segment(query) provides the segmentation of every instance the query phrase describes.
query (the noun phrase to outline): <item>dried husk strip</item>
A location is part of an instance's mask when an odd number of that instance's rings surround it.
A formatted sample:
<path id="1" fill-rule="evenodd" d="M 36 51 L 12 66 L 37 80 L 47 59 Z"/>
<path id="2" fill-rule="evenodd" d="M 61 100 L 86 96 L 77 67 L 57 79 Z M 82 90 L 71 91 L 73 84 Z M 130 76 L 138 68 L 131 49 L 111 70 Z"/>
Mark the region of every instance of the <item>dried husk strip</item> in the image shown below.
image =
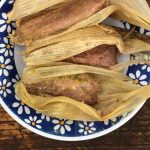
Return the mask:
<path id="1" fill-rule="evenodd" d="M 11 20 L 15 20 L 20 19 L 25 17 L 36 13 L 45 9 L 49 7 L 51 7 L 55 5 L 63 2 L 67 0 L 16 0 L 12 11 L 9 13 L 8 18 Z"/>
<path id="2" fill-rule="evenodd" d="M 146 51 L 150 51 L 150 39 L 148 36 L 144 36 L 132 33 L 129 36 L 129 32 L 121 32 L 123 31 L 118 32 L 118 29 L 112 28 L 108 26 L 104 25 L 100 25 L 98 26 L 94 26 L 77 30 L 62 37 L 58 37 L 57 39 L 51 40 L 49 42 L 48 38 L 45 40 L 43 45 L 42 45 L 42 41 L 40 44 L 42 47 L 38 49 L 39 45 L 34 45 L 36 44 L 29 46 L 26 50 L 25 54 L 26 52 L 25 62 L 27 66 L 44 65 L 48 63 L 56 61 L 60 61 L 70 57 L 81 53 L 86 51 L 103 44 L 112 45 L 116 45 L 116 46 L 121 53 L 128 54 L 136 52 Z M 45 45 L 44 44 L 46 45 L 48 46 L 43 46 Z"/>
<path id="3" fill-rule="evenodd" d="M 43 81 L 49 78 L 53 77 L 57 77 L 71 75 L 79 74 L 84 73 L 90 73 L 113 77 L 114 76 L 119 78 L 120 79 L 124 79 L 128 80 L 128 78 L 121 73 L 116 71 L 114 71 L 110 69 L 101 68 L 97 67 L 83 65 L 69 64 L 61 65 L 61 62 L 60 65 L 57 65 L 45 67 L 29 67 L 25 68 L 22 77 L 22 81 L 28 84 L 35 83 L 39 83 L 37 82 Z"/>

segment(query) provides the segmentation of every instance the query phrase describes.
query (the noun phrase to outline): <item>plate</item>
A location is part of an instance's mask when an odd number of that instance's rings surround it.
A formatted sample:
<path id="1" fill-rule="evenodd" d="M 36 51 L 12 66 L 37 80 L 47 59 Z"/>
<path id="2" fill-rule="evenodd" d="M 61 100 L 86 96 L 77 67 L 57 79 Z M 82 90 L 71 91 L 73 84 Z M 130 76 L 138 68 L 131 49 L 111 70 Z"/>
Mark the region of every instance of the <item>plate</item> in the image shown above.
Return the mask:
<path id="1" fill-rule="evenodd" d="M 122 116 L 108 120 L 104 122 L 92 122 L 64 120 L 65 119 L 52 118 L 39 113 L 29 107 L 21 102 L 19 98 L 15 95 L 14 84 L 20 79 L 19 75 L 23 67 L 21 59 L 21 53 L 19 53 L 17 46 L 13 45 L 8 37 L 8 36 L 15 28 L 15 23 L 8 21 L 7 17 L 7 13 L 11 10 L 13 6 L 14 0 L 10 0 L 4 1 L 2 0 L 0 4 L 0 63 L 0 103 L 2 106 L 8 113 L 11 116 L 19 123 L 26 128 L 42 136 L 53 139 L 65 141 L 78 141 L 91 139 L 102 136 L 111 132 L 121 126 L 133 117 L 139 110 L 143 104 L 141 104 L 138 108 L 133 111 L 129 113 L 123 114 Z M 144 65 L 137 65 L 129 66 L 127 73 L 128 76 L 133 79 L 133 82 L 138 83 L 142 86 L 142 85 L 146 85 L 150 83 L 150 66 Z M 124 28 L 129 29 L 133 26 L 127 23 L 121 22 L 113 21 L 113 24 L 122 27 L 126 27 Z M 143 54 L 139 56 L 134 54 L 130 57 L 136 59 L 142 58 L 146 59 L 150 59 L 150 56 L 147 54 Z M 150 32 L 136 26 L 137 31 L 143 34 L 150 35 Z M 109 19 L 105 22 L 109 24 L 113 20 Z"/>

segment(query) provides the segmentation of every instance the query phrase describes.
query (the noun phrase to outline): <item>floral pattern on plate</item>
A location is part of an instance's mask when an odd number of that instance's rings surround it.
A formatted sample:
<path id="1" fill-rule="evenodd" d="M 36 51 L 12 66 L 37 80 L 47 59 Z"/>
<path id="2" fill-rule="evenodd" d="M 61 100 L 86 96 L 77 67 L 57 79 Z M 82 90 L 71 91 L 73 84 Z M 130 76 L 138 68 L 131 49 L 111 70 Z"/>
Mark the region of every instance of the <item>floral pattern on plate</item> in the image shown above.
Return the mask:
<path id="1" fill-rule="evenodd" d="M 96 132 L 96 128 L 94 126 L 94 122 L 89 122 L 83 121 L 85 122 L 79 123 L 80 130 L 79 128 L 79 133 L 83 134 L 84 135 L 92 134 L 92 133 Z"/>
<path id="2" fill-rule="evenodd" d="M 14 59 L 14 46 L 10 41 L 8 37 L 8 34 L 12 33 L 15 28 L 15 23 L 8 20 L 8 18 L 6 14 L 11 10 L 13 6 L 14 0 L 7 0 L 3 7 L 0 10 L 0 97 L 4 100 L 2 100 L 7 106 L 11 113 L 18 117 L 18 118 L 31 127 L 41 132 L 42 135 L 42 133 L 46 133 L 50 135 L 55 135 L 65 137 L 73 137 L 71 138 L 92 135 L 97 133 L 101 133 L 101 132 L 111 128 L 111 127 L 116 125 L 122 120 L 127 117 L 128 117 L 128 113 L 125 114 L 121 116 L 110 120 L 98 122 L 89 122 L 73 121 L 55 118 L 50 117 L 37 112 L 20 101 L 15 94 L 14 87 L 15 83 L 20 79 L 17 72 Z M 137 65 L 129 66 L 129 68 L 127 74 L 131 79 L 132 77 L 134 84 L 146 85 L 150 83 L 150 66 L 144 64 L 142 65 Z M 137 31 L 143 34 L 150 35 L 150 32 L 142 29 L 138 27 L 135 27 Z M 133 28 L 134 26 L 127 23 L 123 23 L 126 28 L 129 29 Z"/>

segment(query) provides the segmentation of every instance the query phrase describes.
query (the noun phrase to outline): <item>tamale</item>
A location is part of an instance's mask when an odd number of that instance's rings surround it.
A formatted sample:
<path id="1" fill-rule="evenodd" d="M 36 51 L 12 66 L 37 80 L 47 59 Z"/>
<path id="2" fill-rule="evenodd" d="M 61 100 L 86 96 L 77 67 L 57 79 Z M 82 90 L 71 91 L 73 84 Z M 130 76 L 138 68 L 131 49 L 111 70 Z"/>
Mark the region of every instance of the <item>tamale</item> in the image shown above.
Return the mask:
<path id="1" fill-rule="evenodd" d="M 82 64 L 91 66 L 102 67 L 110 67 L 116 64 L 117 64 L 117 60 L 118 52 L 116 46 L 112 45 L 101 45 L 99 46 L 82 53 L 71 57 L 64 60 L 64 61 L 77 64 Z"/>
<path id="2" fill-rule="evenodd" d="M 107 69 L 109 73 L 105 74 L 102 69 L 99 74 L 93 70 L 92 74 L 95 73 L 95 80 L 97 80 L 100 85 L 100 92 L 98 98 L 98 104 L 90 106 L 82 102 L 80 102 L 75 99 L 70 98 L 62 95 L 58 96 L 50 95 L 37 96 L 36 93 L 32 94 L 28 92 L 26 85 L 31 86 L 30 88 L 32 88 L 33 83 L 39 83 L 42 81 L 46 81 L 54 79 L 59 75 L 61 76 L 72 75 L 72 72 L 66 68 L 66 64 L 65 66 L 58 66 L 60 71 L 58 73 L 57 69 L 50 70 L 45 67 L 45 71 L 38 76 L 38 80 L 34 78 L 37 78 L 37 72 L 35 72 L 35 68 L 31 68 L 24 71 L 23 76 L 26 76 L 25 74 L 28 74 L 28 78 L 27 80 L 23 77 L 22 82 L 18 82 L 15 87 L 16 93 L 21 100 L 28 105 L 33 108 L 42 113 L 55 117 L 59 117 L 72 120 L 99 121 L 110 119 L 118 116 L 126 112 L 132 111 L 134 109 L 140 104 L 147 100 L 150 96 L 150 86 L 139 87 L 139 85 L 134 85 L 129 79 L 125 79 L 118 77 L 120 76 L 114 78 L 114 73 Z M 72 70 L 80 76 L 84 72 L 80 72 L 72 66 Z M 33 73 L 32 76 L 27 73 L 29 70 Z M 114 71 L 116 75 L 120 72 Z M 48 67 L 51 69 L 54 67 Z M 65 72 L 63 74 L 61 70 Z M 39 68 L 38 71 L 42 69 Z M 89 67 L 91 66 L 86 66 Z"/>
<path id="3" fill-rule="evenodd" d="M 72 0 L 67 2 L 63 5 L 60 4 L 60 7 L 49 7 L 40 12 L 39 11 L 31 16 L 16 20 L 17 22 L 17 31 L 15 36 L 11 36 L 11 38 L 14 43 L 23 44 L 27 45 L 31 43 L 35 40 L 43 38 L 44 36 L 51 35 L 49 38 L 54 38 L 68 33 L 75 30 L 85 27 L 89 26 L 96 25 L 104 20 L 113 13 L 113 17 L 129 22 L 133 24 L 144 28 L 150 30 L 150 17 L 147 17 L 147 14 L 150 14 L 150 8 L 147 3 L 146 0 L 137 0 L 135 4 L 135 0 L 124 0 L 122 3 L 122 0 L 96 0 L 92 1 L 88 0 L 89 1 L 79 0 Z M 110 6 L 109 4 L 110 1 Z"/>
<path id="4" fill-rule="evenodd" d="M 76 55 L 89 50 L 103 44 L 110 45 L 116 45 L 116 46 L 121 53 L 128 54 L 135 52 L 145 51 L 149 51 L 150 49 L 150 40 L 149 36 L 139 35 L 141 34 L 135 33 L 131 33 L 130 31 L 126 31 L 110 27 L 111 26 L 102 25 L 102 24 L 98 26 L 94 26 L 77 30 L 77 31 L 72 32 L 63 36 L 55 38 L 56 39 L 51 40 L 50 41 L 48 37 L 42 41 L 41 39 L 38 43 L 36 42 L 34 43 L 26 49 L 25 54 L 26 52 L 25 62 L 27 66 L 41 65 L 45 65 L 51 62 L 57 61 L 61 61 L 68 58 Z"/>
<path id="5" fill-rule="evenodd" d="M 89 74 L 82 74 L 80 75 L 76 75 L 60 77 L 52 78 L 48 79 L 48 80 L 32 84 L 25 84 L 27 90 L 30 94 L 40 96 L 51 96 L 51 95 L 55 96 L 59 96 L 61 95 L 69 97 L 85 103 L 91 106 L 92 105 L 94 105 L 98 103 L 98 99 L 97 98 L 100 91 L 100 85 L 94 78 L 94 77 Z"/>
<path id="6" fill-rule="evenodd" d="M 17 22 L 17 29 L 16 34 L 14 39 L 16 39 L 21 43 L 26 41 L 30 42 L 35 40 L 40 39 L 49 35 L 65 30 L 77 23 L 88 18 L 97 12 L 104 8 L 108 6 L 108 1 L 106 0 L 92 0 L 94 1 L 88 0 L 72 0 L 67 2 L 63 5 L 60 5 L 60 7 L 57 7 L 49 10 L 49 9 L 44 10 L 40 13 L 33 15 L 33 16 L 22 19 Z"/>

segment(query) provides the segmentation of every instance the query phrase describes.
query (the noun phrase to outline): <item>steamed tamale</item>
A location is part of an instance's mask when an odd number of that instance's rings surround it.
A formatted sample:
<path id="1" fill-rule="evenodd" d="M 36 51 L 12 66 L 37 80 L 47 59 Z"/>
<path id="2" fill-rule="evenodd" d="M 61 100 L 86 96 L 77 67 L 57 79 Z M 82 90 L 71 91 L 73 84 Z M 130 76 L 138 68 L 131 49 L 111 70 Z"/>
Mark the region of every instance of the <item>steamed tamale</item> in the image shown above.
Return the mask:
<path id="1" fill-rule="evenodd" d="M 114 28 L 102 24 L 98 26 L 94 26 L 77 30 L 68 34 L 56 38 L 50 41 L 49 37 L 48 37 L 42 40 L 39 40 L 39 42 L 34 42 L 29 46 L 27 48 L 25 52 L 26 53 L 25 62 L 27 66 L 42 65 L 46 65 L 50 63 L 51 62 L 57 61 L 61 61 L 68 58 L 84 52 L 96 47 L 104 44 L 107 45 L 116 45 L 117 49 L 121 52 L 119 53 L 129 54 L 135 52 L 145 51 L 149 51 L 150 49 L 150 40 L 149 36 L 140 35 L 140 34 L 115 28 Z"/>
<path id="2" fill-rule="evenodd" d="M 19 42 L 20 43 L 27 41 L 33 41 L 47 36 L 53 34 L 67 29 L 73 25 L 81 21 L 86 19 L 94 14 L 100 10 L 108 6 L 108 1 L 106 0 L 80 0 L 70 0 L 59 7 L 57 6 L 56 8 L 43 10 L 43 11 L 31 16 L 22 19 L 17 22 L 17 29 L 15 37 Z"/>
<path id="3" fill-rule="evenodd" d="M 92 121 L 105 120 L 118 116 L 125 112 L 131 111 L 150 97 L 149 89 L 150 91 L 150 86 L 146 86 L 142 87 L 135 85 L 128 79 L 128 80 L 115 76 L 116 77 L 110 76 L 115 74 L 111 71 L 107 69 L 109 73 L 105 74 L 102 69 L 97 75 L 94 69 L 92 75 L 95 74 L 93 79 L 91 81 L 91 77 L 83 75 L 79 73 L 79 70 L 75 70 L 72 65 L 72 70 L 77 73 L 76 77 L 72 77 L 72 72 L 67 69 L 66 65 L 62 66 L 56 66 L 60 69 L 59 73 L 56 69 L 52 70 L 53 67 L 49 67 L 49 69 L 45 68 L 45 71 L 43 70 L 37 80 L 37 76 L 35 70 L 37 68 L 30 68 L 30 72 L 32 72 L 32 75 L 29 75 L 29 71 L 25 70 L 23 75 L 28 74 L 28 78 L 27 80 L 23 77 L 22 82 L 18 82 L 16 86 L 16 93 L 21 100 L 28 105 L 33 108 L 42 113 L 55 117 L 59 117 L 67 119 Z M 96 95 L 95 100 L 92 104 L 91 101 L 86 101 L 88 98 L 87 96 L 85 101 L 84 96 L 87 95 L 89 96 L 90 91 L 87 90 L 90 82 L 92 83 L 94 79 L 94 88 L 91 93 L 92 94 Z M 73 99 L 73 92 L 77 86 L 77 85 L 83 86 L 82 91 L 80 88 Z M 68 87 L 71 93 L 67 93 L 68 95 L 64 92 Z M 78 84 L 81 79 L 82 84 Z M 83 101 L 80 99 L 82 94 Z M 63 77 L 57 77 L 58 74 Z M 53 87 L 46 88 L 51 85 Z M 44 94 L 39 94 L 41 91 Z M 61 70 L 65 72 L 63 74 Z M 68 76 L 64 75 L 68 73 Z M 63 82 L 65 78 L 65 84 Z M 77 82 L 76 78 L 79 79 Z M 38 71 L 39 73 L 39 69 L 37 67 Z M 76 67 L 79 68 L 79 65 Z M 75 87 L 72 87 L 73 84 Z M 36 91 L 39 91 L 38 94 Z M 55 80 L 56 82 L 54 86 Z M 42 90 L 45 88 L 46 90 Z M 84 94 L 82 93 L 84 90 Z M 88 91 L 86 95 L 85 93 Z M 84 85 L 85 83 L 86 87 Z"/>
<path id="4" fill-rule="evenodd" d="M 92 49 L 77 55 L 71 57 L 64 60 L 64 61 L 73 63 L 78 64 L 85 64 L 90 66 L 105 67 L 110 67 L 116 64 L 117 64 L 117 57 L 118 52 L 116 46 L 112 45 L 101 45 Z"/>
<path id="5" fill-rule="evenodd" d="M 24 44 L 27 45 L 31 43 L 35 40 L 40 39 L 49 35 L 50 35 L 51 39 L 78 29 L 89 26 L 96 25 L 104 20 L 112 14 L 113 17 L 129 22 L 133 24 L 144 28 L 150 30 L 150 17 L 148 17 L 150 13 L 150 8 L 145 0 L 137 0 L 136 3 L 132 0 L 123 0 L 125 1 L 119 0 L 92 0 L 94 1 L 86 0 L 69 0 L 62 2 L 58 2 L 58 5 L 54 6 L 53 2 L 49 4 L 45 10 L 43 6 L 42 12 L 38 7 L 36 13 L 28 15 L 24 15 L 27 16 L 16 20 L 17 24 L 17 30 L 15 36 L 11 36 L 14 43 Z M 17 8 L 15 7 L 13 11 L 14 13 Z M 19 15 L 19 11 L 17 11 Z"/>
<path id="6" fill-rule="evenodd" d="M 77 75 L 62 77 L 48 79 L 48 80 L 32 84 L 27 84 L 25 85 L 27 89 L 27 90 L 30 94 L 40 96 L 44 96 L 44 97 L 53 95 L 54 96 L 66 96 L 77 100 L 85 103 L 89 105 L 93 105 L 98 103 L 98 95 L 100 91 L 100 85 L 91 75 L 85 74 L 83 74 L 79 76 Z"/>

